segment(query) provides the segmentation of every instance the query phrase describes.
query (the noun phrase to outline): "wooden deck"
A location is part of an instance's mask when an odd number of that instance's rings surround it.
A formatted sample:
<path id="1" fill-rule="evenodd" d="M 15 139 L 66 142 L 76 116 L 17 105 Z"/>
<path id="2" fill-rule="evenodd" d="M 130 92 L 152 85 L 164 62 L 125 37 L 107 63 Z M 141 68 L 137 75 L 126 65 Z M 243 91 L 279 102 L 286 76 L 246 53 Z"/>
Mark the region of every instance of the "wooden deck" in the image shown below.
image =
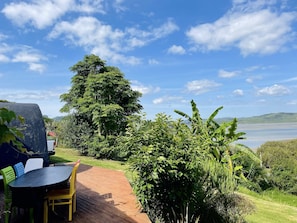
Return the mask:
<path id="1" fill-rule="evenodd" d="M 78 170 L 77 177 L 77 211 L 73 217 L 73 222 L 78 223 L 84 222 L 93 223 L 150 223 L 148 216 L 144 213 L 142 213 L 136 198 L 128 181 L 123 172 L 100 168 L 81 164 Z M 67 222 L 67 208 L 61 207 L 56 210 L 58 216 L 50 212 L 49 219 L 49 223 L 60 223 Z M 1 190 L 0 195 L 1 204 L 0 208 L 3 210 L 3 190 Z M 16 219 L 14 222 L 23 222 L 23 220 Z M 0 221 L 2 222 L 3 218 Z"/>

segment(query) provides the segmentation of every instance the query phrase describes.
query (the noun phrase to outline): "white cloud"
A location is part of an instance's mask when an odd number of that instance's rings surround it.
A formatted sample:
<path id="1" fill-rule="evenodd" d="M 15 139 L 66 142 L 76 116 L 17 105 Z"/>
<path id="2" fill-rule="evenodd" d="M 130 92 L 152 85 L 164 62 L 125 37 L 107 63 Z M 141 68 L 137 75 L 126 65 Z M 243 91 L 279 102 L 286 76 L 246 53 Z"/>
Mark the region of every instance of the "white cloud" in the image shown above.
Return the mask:
<path id="1" fill-rule="evenodd" d="M 116 12 L 120 12 L 125 11 L 128 9 L 121 4 L 125 1 L 123 0 L 115 0 L 114 4 L 113 2 L 113 7 L 115 8 Z"/>
<path id="2" fill-rule="evenodd" d="M 62 93 L 63 92 L 54 91 L 38 90 L 34 90 L 14 89 L 2 89 L 0 92 L 0 98 L 4 98 L 9 101 L 16 102 L 35 101 L 49 100 L 59 98 L 59 97 Z"/>
<path id="3" fill-rule="evenodd" d="M 0 98 L 3 99 L 13 102 L 22 103 L 34 103 L 38 104 L 40 108 L 43 115 L 48 115 L 48 116 L 53 118 L 57 116 L 66 115 L 59 112 L 60 108 L 64 105 L 60 102 L 59 97 L 60 95 L 65 92 L 65 88 L 60 88 L 48 90 L 33 90 L 21 89 L 17 88 L 19 89 L 1 89 L 0 94 Z"/>
<path id="4" fill-rule="evenodd" d="M 29 63 L 29 70 L 34 71 L 41 73 L 45 71 L 46 67 L 44 64 L 34 63 Z"/>
<path id="5" fill-rule="evenodd" d="M 123 31 L 118 29 L 114 29 L 109 25 L 105 24 L 93 17 L 87 16 L 89 17 L 80 17 L 72 22 L 67 22 L 65 21 L 57 24 L 49 35 L 50 39 L 58 38 L 59 36 L 63 36 L 68 45 L 70 43 L 77 46 L 84 47 L 86 50 L 98 55 L 105 60 L 111 60 L 112 62 L 116 62 L 128 64 L 138 64 L 142 61 L 135 57 L 126 56 L 122 53 L 132 50 L 137 47 L 141 47 L 157 39 L 165 37 L 177 29 L 176 25 L 170 20 L 159 27 L 150 29 L 147 31 L 133 28 L 129 28 Z"/>
<path id="6" fill-rule="evenodd" d="M 256 65 L 255 66 L 247 67 L 245 70 L 248 72 L 250 72 L 260 69 L 260 67 Z"/>
<path id="7" fill-rule="evenodd" d="M 182 55 L 185 54 L 186 50 L 185 52 L 185 49 L 181 46 L 174 45 L 172 46 L 168 49 L 168 53 L 173 54 L 178 54 Z"/>
<path id="8" fill-rule="evenodd" d="M 40 61 L 42 56 L 40 56 L 40 55 L 29 48 L 24 48 L 24 49 L 16 54 L 12 60 L 12 62 L 22 62 L 31 63 L 35 62 Z"/>
<path id="9" fill-rule="evenodd" d="M 276 1 L 234 1 L 234 8 L 224 15 L 224 16 L 213 23 L 208 23 L 192 27 L 186 34 L 196 50 L 206 51 L 217 50 L 221 50 L 232 47 L 240 48 L 241 54 L 245 55 L 254 54 L 271 54 L 283 50 L 286 46 L 286 44 L 292 40 L 294 34 L 291 26 L 294 20 L 296 20 L 296 12 L 285 12 L 279 13 L 275 10 L 268 8 Z"/>
<path id="10" fill-rule="evenodd" d="M 237 89 L 233 91 L 233 94 L 236 96 L 243 96 L 244 94 L 243 90 L 241 89 Z"/>
<path id="11" fill-rule="evenodd" d="M 218 75 L 219 77 L 224 78 L 231 78 L 237 76 L 239 72 L 237 71 L 231 71 L 233 72 L 223 70 L 219 70 Z"/>
<path id="12" fill-rule="evenodd" d="M 169 35 L 170 34 L 178 30 L 179 30 L 178 26 L 174 23 L 172 19 L 168 19 L 167 22 L 160 26 L 161 27 L 154 28 L 151 30 L 152 36 L 153 37 L 152 40 L 154 40 L 162 38 Z"/>
<path id="13" fill-rule="evenodd" d="M 292 77 L 281 82 L 287 83 L 285 82 L 293 82 L 297 81 L 297 76 L 293 77 Z"/>
<path id="14" fill-rule="evenodd" d="M 207 80 L 193 80 L 195 81 L 188 82 L 186 87 L 188 91 L 198 95 L 204 93 L 208 92 L 221 85 L 221 84 L 218 83 L 213 81 Z"/>
<path id="15" fill-rule="evenodd" d="M 4 43 L 3 42 L 0 46 L 0 62 L 10 62 L 10 59 L 8 55 L 12 50 L 12 49 L 13 48 L 8 45 Z"/>
<path id="16" fill-rule="evenodd" d="M 0 62 L 9 62 L 9 59 L 6 55 L 0 54 Z"/>
<path id="17" fill-rule="evenodd" d="M 147 30 L 142 30 L 134 27 L 128 28 L 124 31 L 128 37 L 128 41 L 129 46 L 134 48 L 135 47 L 147 45 L 149 43 L 158 39 L 163 38 L 178 30 L 178 26 L 174 23 L 172 19 L 168 19 L 165 23 L 158 27 L 154 28 L 150 28 Z"/>
<path id="18" fill-rule="evenodd" d="M 260 80 L 263 78 L 260 76 L 251 76 L 247 78 L 246 77 L 246 82 L 251 84 L 255 82 L 256 80 Z"/>
<path id="19" fill-rule="evenodd" d="M 263 88 L 258 90 L 257 93 L 259 95 L 265 95 L 278 96 L 285 95 L 291 92 L 290 91 L 290 90 L 284 86 L 282 85 L 275 84 L 275 85 L 268 87 Z"/>
<path id="20" fill-rule="evenodd" d="M 6 17 L 19 26 L 23 26 L 28 23 L 33 26 L 39 29 L 42 29 L 51 25 L 60 17 L 69 10 L 70 6 L 74 4 L 74 0 L 33 0 L 28 3 L 23 1 L 15 3 L 15 2 L 5 5 L 2 11 Z"/>
<path id="21" fill-rule="evenodd" d="M 30 47 L 26 46 L 21 46 L 21 47 L 15 55 L 13 55 L 12 62 L 16 62 L 27 63 L 29 67 L 29 71 L 30 70 L 42 73 L 45 69 L 45 65 L 41 63 L 42 60 L 46 60 L 47 59 L 36 50 Z"/>
<path id="22" fill-rule="evenodd" d="M 158 87 L 154 87 L 150 85 L 148 86 L 144 85 L 137 81 L 131 81 L 131 88 L 134 90 L 141 92 L 143 95 L 151 93 L 155 93 L 160 91 L 160 88 Z"/>
<path id="23" fill-rule="evenodd" d="M 149 59 L 148 63 L 151 65 L 155 65 L 160 64 L 158 63 L 160 62 L 155 59 Z"/>
<path id="24" fill-rule="evenodd" d="M 100 13 L 104 14 L 106 13 L 103 6 L 104 0 L 78 0 L 76 4 L 75 3 L 75 2 L 72 3 L 73 7 L 72 5 L 71 10 L 80 12 L 85 13 Z"/>
<path id="25" fill-rule="evenodd" d="M 1 33 L 0 34 L 0 41 L 2 41 L 8 38 L 8 36 Z"/>
<path id="26" fill-rule="evenodd" d="M 167 103 L 175 101 L 184 102 L 183 98 L 179 96 L 166 96 L 158 98 L 157 98 L 153 100 L 153 104 L 160 104 Z"/>
<path id="27" fill-rule="evenodd" d="M 37 72 L 43 72 L 46 68 L 42 61 L 46 60 L 48 59 L 44 56 L 37 50 L 29 46 L 23 45 L 12 45 L 4 44 L 4 43 L 0 45 L 0 62 L 24 63 L 28 65 L 29 70 L 31 70 Z"/>

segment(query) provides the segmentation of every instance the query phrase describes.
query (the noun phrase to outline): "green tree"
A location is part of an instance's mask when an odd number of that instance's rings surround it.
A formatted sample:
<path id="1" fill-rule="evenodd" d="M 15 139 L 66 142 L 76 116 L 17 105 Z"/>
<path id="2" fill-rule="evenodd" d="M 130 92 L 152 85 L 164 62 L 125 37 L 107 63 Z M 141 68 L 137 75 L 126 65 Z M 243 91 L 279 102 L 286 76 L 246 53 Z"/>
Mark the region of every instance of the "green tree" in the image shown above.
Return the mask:
<path id="1" fill-rule="evenodd" d="M 80 132 L 76 136 L 80 138 L 81 142 L 75 145 L 82 149 L 92 145 L 96 147 L 98 146 L 96 142 L 100 142 L 102 136 L 106 138 L 111 135 L 115 136 L 124 132 L 127 124 L 128 117 L 140 111 L 142 107 L 139 103 L 140 92 L 132 90 L 129 82 L 124 76 L 118 68 L 110 66 L 106 66 L 104 61 L 102 61 L 97 55 L 87 55 L 83 59 L 69 69 L 76 74 L 72 77 L 72 86 L 68 93 L 61 95 L 61 101 L 66 102 L 61 111 L 71 113 L 74 123 L 86 125 L 89 131 L 85 132 Z M 90 145 L 86 145 L 91 140 L 92 141 Z"/>

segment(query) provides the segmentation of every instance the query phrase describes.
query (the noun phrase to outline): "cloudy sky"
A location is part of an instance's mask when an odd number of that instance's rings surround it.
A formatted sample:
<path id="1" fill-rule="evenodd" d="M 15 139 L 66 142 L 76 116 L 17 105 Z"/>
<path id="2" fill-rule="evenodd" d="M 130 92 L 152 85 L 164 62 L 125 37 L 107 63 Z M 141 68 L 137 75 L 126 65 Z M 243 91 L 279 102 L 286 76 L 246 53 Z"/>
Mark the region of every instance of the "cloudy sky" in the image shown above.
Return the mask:
<path id="1" fill-rule="evenodd" d="M 219 113 L 219 117 L 244 117 L 277 112 L 297 112 L 297 41 L 296 37 L 297 23 L 297 0 L 174 0 L 44 0 L 18 0 L 12 1 L 0 0 L 0 98 L 15 102 L 38 103 L 43 114 L 53 118 L 62 114 L 58 112 L 62 106 L 59 97 L 70 89 L 73 73 L 68 69 L 86 56 L 92 53 L 97 55 L 109 65 L 118 67 L 130 81 L 132 88 L 143 93 L 141 103 L 148 118 L 154 118 L 156 113 L 165 113 L 178 118 L 173 111 L 177 109 L 190 114 L 190 99 L 195 100 L 203 118 L 208 117 L 218 106 L 224 106 L 223 110 Z"/>

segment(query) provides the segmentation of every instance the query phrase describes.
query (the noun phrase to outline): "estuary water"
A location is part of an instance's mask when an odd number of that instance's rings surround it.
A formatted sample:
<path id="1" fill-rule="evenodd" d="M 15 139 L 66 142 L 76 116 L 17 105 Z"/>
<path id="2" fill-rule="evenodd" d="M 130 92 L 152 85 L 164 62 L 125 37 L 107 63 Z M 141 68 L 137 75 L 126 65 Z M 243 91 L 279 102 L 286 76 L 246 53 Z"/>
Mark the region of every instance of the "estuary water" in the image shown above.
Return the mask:
<path id="1" fill-rule="evenodd" d="M 246 133 L 245 138 L 247 139 L 237 141 L 237 142 L 245 145 L 252 149 L 256 149 L 266 142 L 269 141 L 276 141 L 293 139 L 297 139 L 297 122 L 295 123 L 274 123 L 252 124 L 239 124 L 237 130 L 240 132 L 244 132 Z"/>

